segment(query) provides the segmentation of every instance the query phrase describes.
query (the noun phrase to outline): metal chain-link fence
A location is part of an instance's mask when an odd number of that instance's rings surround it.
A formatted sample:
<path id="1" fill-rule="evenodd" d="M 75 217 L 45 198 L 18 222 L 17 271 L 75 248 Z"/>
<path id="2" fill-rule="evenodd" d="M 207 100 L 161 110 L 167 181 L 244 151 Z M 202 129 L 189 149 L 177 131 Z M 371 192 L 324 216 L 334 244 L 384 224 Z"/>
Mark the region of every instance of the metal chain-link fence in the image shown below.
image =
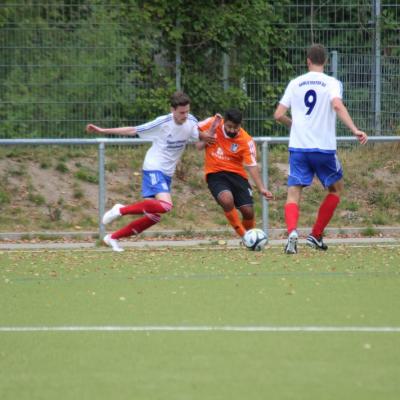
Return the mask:
<path id="1" fill-rule="evenodd" d="M 133 22 L 126 20 L 126 15 L 134 16 L 138 1 L 119 2 L 94 0 L 52 1 L 17 0 L 0 4 L 0 137 L 78 137 L 83 135 L 84 126 L 90 121 L 109 126 L 135 125 L 147 119 L 151 113 L 148 109 L 149 103 L 141 104 L 142 99 L 153 95 L 175 81 L 179 84 L 177 62 L 182 62 L 178 57 L 170 63 L 162 55 L 159 48 L 153 62 L 159 66 L 160 73 L 149 72 L 145 81 L 139 78 L 138 72 L 144 57 L 149 57 L 144 48 L 157 45 L 144 34 L 133 41 L 129 40 Z M 238 80 L 232 80 L 229 72 L 235 61 L 225 57 L 218 58 L 217 66 L 221 73 L 218 83 L 225 92 L 232 85 L 239 86 L 249 99 L 245 111 L 246 127 L 254 136 L 271 135 L 287 135 L 287 131 L 272 121 L 272 112 L 289 79 L 305 71 L 305 48 L 313 42 L 324 43 L 332 56 L 327 71 L 336 75 L 344 83 L 344 99 L 357 124 L 371 134 L 393 135 L 399 133 L 400 43 L 398 32 L 400 21 L 400 4 L 396 1 L 373 1 L 369 0 L 305 1 L 296 0 L 281 2 L 284 9 L 282 21 L 272 23 L 272 28 L 282 40 L 282 49 L 287 57 L 285 70 L 275 64 L 270 54 L 264 54 L 273 61 L 267 65 L 268 72 L 261 78 L 256 74 L 249 73 Z M 145 32 L 153 30 L 151 26 L 138 26 L 137 30 Z M 342 126 L 337 134 L 349 134 Z M 161 104 L 150 104 L 155 109 L 159 109 Z M 194 110 L 195 115 L 202 115 L 202 110 Z M 204 70 L 205 82 L 210 71 Z M 187 61 L 186 69 L 190 71 L 191 63 Z"/>

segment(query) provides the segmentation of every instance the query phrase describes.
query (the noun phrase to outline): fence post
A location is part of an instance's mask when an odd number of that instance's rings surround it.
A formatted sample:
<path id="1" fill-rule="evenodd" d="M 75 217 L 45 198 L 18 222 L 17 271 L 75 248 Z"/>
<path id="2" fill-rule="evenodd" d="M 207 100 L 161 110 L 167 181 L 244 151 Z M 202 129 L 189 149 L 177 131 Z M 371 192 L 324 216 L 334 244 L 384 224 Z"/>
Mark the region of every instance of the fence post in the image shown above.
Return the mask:
<path id="1" fill-rule="evenodd" d="M 105 228 L 102 222 L 102 217 L 105 211 L 105 199 L 106 195 L 105 178 L 105 146 L 104 142 L 100 142 L 98 150 L 98 160 L 99 182 L 98 205 L 98 213 L 99 235 L 100 241 L 104 237 L 105 233 Z"/>
<path id="2" fill-rule="evenodd" d="M 268 140 L 264 140 L 262 144 L 262 178 L 264 186 L 268 189 Z M 269 221 L 269 208 L 268 201 L 262 196 L 262 227 L 263 231 L 267 234 L 267 237 L 269 237 L 268 229 Z"/>
<path id="3" fill-rule="evenodd" d="M 181 66 L 182 62 L 181 58 L 182 52 L 180 39 L 177 39 L 175 49 L 175 82 L 176 90 L 178 91 L 182 90 L 182 75 Z M 180 28 L 180 21 L 179 18 L 176 22 L 176 28 Z"/>
<path id="4" fill-rule="evenodd" d="M 332 76 L 337 79 L 338 73 L 338 52 L 335 50 L 331 52 L 331 68 Z"/>
<path id="5" fill-rule="evenodd" d="M 225 52 L 224 51 L 222 56 L 223 68 L 223 89 L 225 93 L 229 88 L 229 75 L 230 59 L 229 55 Z"/>
<path id="6" fill-rule="evenodd" d="M 381 135 L 381 0 L 373 0 L 375 28 L 375 41 L 374 45 L 375 53 L 375 59 L 374 64 L 375 68 L 374 73 L 374 84 L 375 88 L 374 107 L 374 126 L 376 135 Z"/>

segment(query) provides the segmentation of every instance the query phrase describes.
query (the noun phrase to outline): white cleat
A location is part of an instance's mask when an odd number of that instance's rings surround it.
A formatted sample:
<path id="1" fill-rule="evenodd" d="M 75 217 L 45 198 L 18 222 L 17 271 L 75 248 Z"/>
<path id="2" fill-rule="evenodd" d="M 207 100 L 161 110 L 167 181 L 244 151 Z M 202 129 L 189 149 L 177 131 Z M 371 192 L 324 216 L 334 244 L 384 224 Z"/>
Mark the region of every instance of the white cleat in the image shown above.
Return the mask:
<path id="1" fill-rule="evenodd" d="M 111 238 L 111 234 L 107 234 L 103 239 L 104 243 L 110 247 L 111 247 L 113 251 L 118 252 L 123 252 L 124 250 L 123 248 L 119 246 L 118 240 L 116 239 Z"/>
<path id="2" fill-rule="evenodd" d="M 296 230 L 293 230 L 289 235 L 287 241 L 284 251 L 287 254 L 297 254 L 297 250 L 298 234 Z"/>
<path id="3" fill-rule="evenodd" d="M 115 204 L 110 210 L 105 213 L 102 219 L 102 221 L 104 225 L 108 224 L 121 216 L 120 209 L 121 208 L 125 206 L 121 204 Z"/>

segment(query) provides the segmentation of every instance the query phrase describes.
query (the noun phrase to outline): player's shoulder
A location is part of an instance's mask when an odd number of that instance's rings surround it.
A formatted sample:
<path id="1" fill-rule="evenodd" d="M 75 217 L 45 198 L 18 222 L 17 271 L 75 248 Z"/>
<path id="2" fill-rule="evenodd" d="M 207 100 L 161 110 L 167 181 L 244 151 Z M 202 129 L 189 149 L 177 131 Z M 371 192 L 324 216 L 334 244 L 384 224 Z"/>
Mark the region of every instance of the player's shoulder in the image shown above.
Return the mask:
<path id="1" fill-rule="evenodd" d="M 172 114 L 168 114 L 166 115 L 162 115 L 155 118 L 143 124 L 136 127 L 138 132 L 143 133 L 147 131 L 160 129 L 163 125 L 170 123 L 171 120 L 172 122 Z"/>
<path id="2" fill-rule="evenodd" d="M 208 117 L 202 120 L 197 123 L 200 130 L 205 130 L 209 129 L 215 117 L 213 116 L 209 117 Z"/>
<path id="3" fill-rule="evenodd" d="M 339 87 L 342 92 L 343 90 L 343 83 L 341 81 L 334 77 L 330 77 L 329 76 L 331 85 Z"/>
<path id="4" fill-rule="evenodd" d="M 240 133 L 240 139 L 246 143 L 254 141 L 252 136 L 243 128 L 241 128 Z"/>
<path id="5" fill-rule="evenodd" d="M 172 121 L 173 121 L 173 117 L 172 113 L 167 114 L 156 117 L 154 121 L 154 122 L 158 124 L 168 123 Z"/>
<path id="6" fill-rule="evenodd" d="M 188 121 L 189 121 L 194 124 L 198 124 L 199 121 L 198 120 L 194 115 L 190 114 L 188 114 L 188 119 L 187 117 Z"/>
<path id="7" fill-rule="evenodd" d="M 290 80 L 289 85 L 297 85 L 298 83 L 308 79 L 309 78 L 308 74 L 310 73 L 304 73 Z"/>
<path id="8" fill-rule="evenodd" d="M 341 84 L 341 80 L 340 82 L 336 77 L 328 75 L 324 73 L 323 75 L 325 80 L 330 83 L 339 84 Z"/>

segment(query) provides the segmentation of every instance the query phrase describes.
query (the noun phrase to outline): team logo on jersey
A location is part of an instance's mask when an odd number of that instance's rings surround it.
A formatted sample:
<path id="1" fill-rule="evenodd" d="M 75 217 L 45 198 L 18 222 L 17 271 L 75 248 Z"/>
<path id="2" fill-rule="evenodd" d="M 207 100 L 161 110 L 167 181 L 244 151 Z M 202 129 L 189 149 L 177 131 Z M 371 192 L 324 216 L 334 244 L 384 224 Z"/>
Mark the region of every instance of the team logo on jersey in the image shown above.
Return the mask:
<path id="1" fill-rule="evenodd" d="M 224 156 L 224 153 L 222 148 L 220 147 L 219 146 L 216 152 L 216 155 L 221 158 Z"/>
<path id="2" fill-rule="evenodd" d="M 232 143 L 231 146 L 231 150 L 232 152 L 236 152 L 238 149 L 238 144 L 234 143 Z"/>

